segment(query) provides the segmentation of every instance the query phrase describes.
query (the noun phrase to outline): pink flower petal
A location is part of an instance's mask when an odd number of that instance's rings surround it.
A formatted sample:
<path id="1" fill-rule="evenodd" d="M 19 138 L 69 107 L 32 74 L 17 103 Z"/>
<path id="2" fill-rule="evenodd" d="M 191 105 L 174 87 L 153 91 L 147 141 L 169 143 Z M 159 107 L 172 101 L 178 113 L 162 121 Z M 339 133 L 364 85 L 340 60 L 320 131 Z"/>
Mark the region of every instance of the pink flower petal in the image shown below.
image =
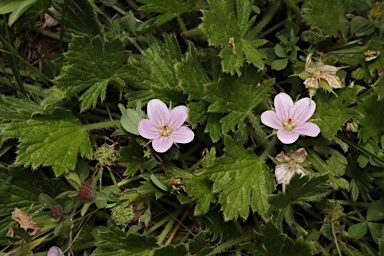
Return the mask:
<path id="1" fill-rule="evenodd" d="M 185 106 L 178 106 L 171 110 L 169 119 L 167 123 L 170 125 L 171 125 L 172 129 L 177 129 L 182 126 L 187 119 L 188 117 L 189 109 Z"/>
<path id="2" fill-rule="evenodd" d="M 173 143 L 172 135 L 167 137 L 159 137 L 158 139 L 154 139 L 152 142 L 152 146 L 155 151 L 161 153 L 163 153 L 170 149 Z"/>
<path id="3" fill-rule="evenodd" d="M 312 123 L 304 123 L 294 129 L 294 132 L 299 134 L 306 135 L 311 137 L 315 137 L 319 135 L 320 131 L 320 129 L 316 124 Z"/>
<path id="4" fill-rule="evenodd" d="M 64 255 L 62 251 L 59 247 L 55 246 L 52 246 L 49 250 L 47 256 L 62 256 Z"/>
<path id="5" fill-rule="evenodd" d="M 291 154 L 292 160 L 293 158 L 296 162 L 300 163 L 302 163 L 306 160 L 307 154 L 306 150 L 303 148 L 301 148 L 295 151 L 295 152 Z"/>
<path id="6" fill-rule="evenodd" d="M 138 131 L 141 136 L 147 139 L 157 139 L 161 136 L 156 123 L 152 120 L 146 119 L 142 119 L 144 120 L 141 120 L 138 126 Z"/>
<path id="7" fill-rule="evenodd" d="M 291 177 L 286 177 L 289 176 L 289 165 L 287 164 L 280 164 L 275 166 L 275 175 L 277 182 L 277 183 L 282 184 L 280 183 L 285 183 L 289 182 L 290 178 Z"/>
<path id="8" fill-rule="evenodd" d="M 299 137 L 299 134 L 295 132 L 289 132 L 285 130 L 278 130 L 277 135 L 278 138 L 282 143 L 287 144 L 291 144 L 295 142 Z"/>
<path id="9" fill-rule="evenodd" d="M 280 161 L 278 162 L 287 163 L 290 159 L 283 151 L 281 152 L 277 155 L 276 156 L 276 160 Z"/>
<path id="10" fill-rule="evenodd" d="M 157 125 L 158 128 L 160 125 L 164 125 L 169 118 L 169 111 L 166 105 L 162 101 L 157 99 L 152 99 L 154 100 L 149 101 L 147 107 L 147 112 L 149 119 L 154 121 Z"/>
<path id="11" fill-rule="evenodd" d="M 183 126 L 178 129 L 173 131 L 171 136 L 174 142 L 177 143 L 187 143 L 191 142 L 194 138 L 194 132 L 189 128 L 185 126 Z"/>
<path id="12" fill-rule="evenodd" d="M 291 111 L 292 117 L 297 120 L 296 121 L 297 126 L 305 122 L 312 116 L 315 111 L 316 107 L 316 103 L 312 100 L 309 98 L 303 98 L 296 102 Z"/>
<path id="13" fill-rule="evenodd" d="M 289 95 L 285 93 L 280 93 L 274 97 L 274 104 L 277 116 L 280 120 L 283 120 L 285 118 L 289 117 L 290 110 L 294 104 L 293 101 Z"/>
<path id="14" fill-rule="evenodd" d="M 271 128 L 279 130 L 280 129 L 284 129 L 283 125 L 283 121 L 279 119 L 275 111 L 269 110 L 264 112 L 263 112 L 261 116 L 261 122 Z"/>

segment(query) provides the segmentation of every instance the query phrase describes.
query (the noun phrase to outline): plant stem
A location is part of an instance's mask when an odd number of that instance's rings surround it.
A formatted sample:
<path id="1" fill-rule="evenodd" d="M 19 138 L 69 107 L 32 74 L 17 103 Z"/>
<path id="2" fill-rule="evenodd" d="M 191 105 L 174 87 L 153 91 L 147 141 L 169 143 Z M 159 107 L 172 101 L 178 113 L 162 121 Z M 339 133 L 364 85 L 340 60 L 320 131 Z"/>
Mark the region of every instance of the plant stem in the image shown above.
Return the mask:
<path id="1" fill-rule="evenodd" d="M 332 234 L 335 242 L 336 248 L 338 252 L 339 256 L 342 256 L 342 254 L 340 250 L 336 234 L 335 229 L 333 221 L 331 224 L 332 230 Z"/>
<path id="2" fill-rule="evenodd" d="M 259 158 L 261 162 L 264 162 L 267 158 L 270 153 L 275 146 L 277 138 L 277 137 L 278 136 L 274 135 L 269 143 L 263 153 Z"/>
<path id="3" fill-rule="evenodd" d="M 217 254 L 220 252 L 225 250 L 225 249 L 236 245 L 247 240 L 249 240 L 255 237 L 255 234 L 248 234 L 250 235 L 243 236 L 233 240 L 227 242 L 217 247 L 212 251 L 205 256 L 209 256 Z"/>
<path id="4" fill-rule="evenodd" d="M 261 31 L 271 20 L 279 9 L 280 9 L 282 2 L 281 0 L 277 0 L 276 2 L 272 4 L 272 6 L 269 10 L 269 11 L 263 19 L 248 33 L 243 37 L 246 39 L 253 39 L 257 34 L 261 32 Z"/>
<path id="5" fill-rule="evenodd" d="M 174 224 L 176 220 L 179 216 L 183 210 L 185 208 L 183 207 L 179 207 L 172 215 L 171 213 L 171 218 L 168 222 L 166 226 L 164 228 L 160 235 L 159 235 L 157 243 L 158 245 L 162 245 L 167 236 Z"/>
<path id="6" fill-rule="evenodd" d="M 179 23 L 180 27 L 182 31 L 182 32 L 186 32 L 187 30 L 186 26 L 184 22 L 180 16 L 181 15 L 177 15 L 177 19 Z"/>
<path id="7" fill-rule="evenodd" d="M 255 35 L 255 39 L 257 39 L 264 38 L 264 37 L 272 32 L 285 24 L 285 21 L 286 20 L 282 21 L 265 31 L 256 36 Z"/>
<path id="8" fill-rule="evenodd" d="M 174 237 L 175 237 L 176 234 L 182 224 L 182 223 L 188 214 L 188 209 L 187 209 L 182 216 L 178 221 L 175 227 L 172 231 L 167 240 L 165 243 L 165 245 L 169 245 Z"/>
<path id="9" fill-rule="evenodd" d="M 109 127 L 116 126 L 120 124 L 120 120 L 114 120 L 110 121 L 102 122 L 98 123 L 94 123 L 85 125 L 83 125 L 84 129 L 88 131 L 97 129 L 101 129 Z"/>
<path id="10" fill-rule="evenodd" d="M 60 35 L 47 30 L 45 30 L 39 27 L 35 26 L 31 29 L 38 33 L 45 36 L 49 37 L 56 40 L 60 40 Z M 71 39 L 67 38 L 62 38 L 63 42 L 68 43 L 72 42 L 71 41 Z"/>
<path id="11" fill-rule="evenodd" d="M 264 147 L 265 147 L 268 145 L 268 141 L 266 138 L 267 136 L 263 129 L 261 127 L 259 123 L 259 121 L 253 113 L 252 112 L 248 114 L 249 121 L 251 122 L 252 126 L 256 132 L 257 133 L 253 134 L 255 139 L 259 143 Z"/>

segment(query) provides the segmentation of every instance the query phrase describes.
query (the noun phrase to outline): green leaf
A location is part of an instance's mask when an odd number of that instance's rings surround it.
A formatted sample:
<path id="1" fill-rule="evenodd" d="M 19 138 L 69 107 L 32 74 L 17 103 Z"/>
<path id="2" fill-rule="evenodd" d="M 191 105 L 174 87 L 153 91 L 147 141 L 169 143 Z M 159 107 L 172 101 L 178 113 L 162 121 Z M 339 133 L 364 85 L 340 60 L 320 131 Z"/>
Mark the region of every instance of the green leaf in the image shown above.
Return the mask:
<path id="1" fill-rule="evenodd" d="M 139 61 L 131 59 L 130 68 L 129 72 L 126 73 L 129 84 L 141 90 L 134 89 L 126 94 L 129 100 L 129 107 L 134 107 L 140 98 L 143 104 L 152 99 L 156 98 L 166 102 L 172 101 L 176 105 L 181 104 L 185 104 L 186 99 L 180 86 L 179 85 L 179 80 L 177 79 L 174 65 L 181 61 L 181 50 L 176 38 L 174 35 L 165 35 L 164 38 L 165 42 L 163 43 L 153 39 L 148 49 L 144 53 L 142 59 Z"/>
<path id="2" fill-rule="evenodd" d="M 152 247 L 155 247 L 156 243 L 156 239 L 154 237 L 142 236 L 132 234 L 128 234 L 120 230 L 116 229 L 115 231 L 104 232 L 99 234 L 101 239 L 98 243 L 97 248 L 92 252 L 91 256 L 128 256 L 126 255 L 135 256 L 148 256 L 153 255 Z"/>
<path id="3" fill-rule="evenodd" d="M 7 121 L 17 119 L 29 118 L 32 116 L 43 112 L 43 108 L 37 103 L 24 96 L 20 96 L 20 98 L 10 96 L 0 95 L 0 121 Z"/>
<path id="4" fill-rule="evenodd" d="M 330 36 L 338 37 L 339 30 L 346 37 L 347 21 L 345 15 L 346 10 L 345 8 L 345 4 L 343 0 L 325 0 L 321 1 L 313 0 L 309 0 L 304 3 L 302 9 L 304 12 L 304 18 L 312 28 L 317 27 L 322 29 Z"/>
<path id="5" fill-rule="evenodd" d="M 358 223 L 350 226 L 348 229 L 348 235 L 354 239 L 358 239 L 357 240 L 363 237 L 367 232 L 367 223 L 365 222 L 361 222 L 363 223 Z"/>
<path id="6" fill-rule="evenodd" d="M 99 37 L 91 39 L 87 37 L 75 37 L 69 47 L 69 49 L 65 56 L 67 63 L 56 82 L 57 86 L 68 88 L 68 92 L 70 96 L 74 96 L 85 90 L 85 92 L 80 96 L 81 106 L 82 112 L 97 105 L 99 97 L 102 103 L 106 97 L 107 86 L 111 83 L 119 84 L 121 87 L 121 80 L 127 70 L 127 66 L 123 64 L 128 60 L 128 52 L 124 50 L 124 45 L 117 39 L 110 41 L 105 41 Z"/>
<path id="7" fill-rule="evenodd" d="M 370 222 L 368 222 L 368 227 L 372 237 L 375 242 L 377 243 L 380 241 L 378 240 L 383 238 L 384 230 L 384 224 L 380 223 Z"/>
<path id="8" fill-rule="evenodd" d="M 319 201 L 323 198 L 330 193 L 329 186 L 326 182 L 328 179 L 328 175 L 319 176 L 311 179 L 307 174 L 301 177 L 298 175 L 294 175 L 287 186 L 285 192 L 281 192 L 277 195 L 270 196 L 269 202 L 274 208 L 279 209 L 287 207 L 293 204 L 297 204 L 302 205 L 306 207 L 310 207 L 309 202 L 315 202 Z"/>
<path id="9" fill-rule="evenodd" d="M 121 124 L 124 129 L 129 132 L 136 135 L 139 135 L 138 128 L 138 126 L 140 122 L 144 117 L 142 112 L 140 109 L 139 112 L 138 112 L 132 109 L 126 109 L 124 114 L 122 115 L 121 120 Z"/>
<path id="10" fill-rule="evenodd" d="M 190 42 L 188 51 L 182 61 L 176 64 L 175 67 L 177 75 L 180 81 L 180 85 L 184 91 L 184 92 L 188 94 L 188 100 L 195 100 L 200 101 L 205 95 L 205 85 L 211 82 L 211 80 L 201 65 L 195 46 Z"/>
<path id="11" fill-rule="evenodd" d="M 329 174 L 329 178 L 328 181 L 331 186 L 335 189 L 342 188 L 346 189 L 348 186 L 348 181 L 340 177 L 344 175 L 344 172 L 346 168 L 347 162 L 346 158 L 340 153 L 336 150 L 329 147 L 316 146 L 314 149 L 321 154 L 325 155 L 327 159 L 325 162 L 315 151 L 309 149 L 307 150 L 308 154 L 307 159 L 317 170 L 319 175 Z"/>
<path id="12" fill-rule="evenodd" d="M 266 40 L 257 39 L 251 40 L 243 38 L 243 37 L 255 21 L 255 17 L 250 18 L 253 4 L 253 0 L 230 0 L 225 2 L 218 0 L 209 0 L 210 10 L 203 10 L 203 21 L 201 25 L 203 32 L 207 35 L 209 44 L 213 46 L 220 46 L 222 49 L 219 56 L 222 58 L 222 67 L 224 72 L 241 74 L 240 68 L 244 65 L 244 60 L 260 69 L 264 69 L 263 55 L 256 48 L 266 43 Z"/>
<path id="13" fill-rule="evenodd" d="M 384 113 L 384 101 L 377 101 L 377 96 L 373 94 L 363 99 L 363 100 L 358 106 L 358 111 L 364 116 L 360 121 L 361 126 L 358 135 L 365 143 L 371 138 L 376 141 L 380 140 L 379 139 L 379 134 L 383 132 L 384 128 L 382 120 L 382 113 Z"/>
<path id="14" fill-rule="evenodd" d="M 285 234 L 278 230 L 276 226 L 272 222 L 267 222 L 262 228 L 262 233 L 257 233 L 257 239 L 262 245 L 258 243 L 249 243 L 245 244 L 243 249 L 248 251 L 251 255 L 260 256 L 291 256 L 289 255 L 302 256 L 313 255 L 311 243 L 305 242 L 300 238 L 294 241 Z"/>
<path id="15" fill-rule="evenodd" d="M 47 166 L 51 166 L 57 176 L 74 169 L 77 162 L 78 152 L 83 157 L 92 158 L 92 150 L 87 132 L 82 125 L 69 111 L 61 110 L 57 110 L 53 116 L 37 116 L 26 119 L 13 120 L 11 123 L 6 124 L 2 133 L 5 137 L 18 137 L 20 143 L 17 152 L 16 164 L 21 164 L 25 166 L 32 166 L 32 168 L 36 168 L 41 165 Z"/>
<path id="16" fill-rule="evenodd" d="M 37 211 L 41 211 L 44 207 L 39 201 L 39 193 L 47 193 L 53 196 L 59 193 L 61 189 L 66 189 L 62 181 L 54 180 L 52 179 L 48 180 L 45 174 L 43 174 L 40 170 L 32 172 L 24 169 L 14 169 L 9 172 L 1 168 L 0 175 L 0 217 L 0 234 L 5 235 L 10 227 L 16 223 L 11 219 L 11 214 L 15 207 L 19 208 L 23 211 L 29 214 L 32 214 Z"/>
<path id="17" fill-rule="evenodd" d="M 357 201 L 359 195 L 360 193 L 365 202 L 366 201 L 370 201 L 371 199 L 369 192 L 372 188 L 370 184 L 373 180 L 371 176 L 366 172 L 357 166 L 356 158 L 349 158 L 348 161 L 348 165 L 346 170 L 346 174 L 351 178 L 350 180 L 350 184 L 351 194 L 352 200 Z"/>
<path id="18" fill-rule="evenodd" d="M 204 177 L 195 177 L 189 181 L 186 181 L 186 185 L 185 183 L 187 194 L 192 197 L 197 201 L 194 212 L 195 215 L 200 215 L 204 214 L 208 212 L 211 204 L 217 202 L 216 195 L 212 192 L 211 188 L 211 184 L 209 180 Z"/>
<path id="19" fill-rule="evenodd" d="M 154 256 L 161 256 L 178 255 L 188 255 L 188 253 L 185 247 L 185 245 L 181 244 L 177 246 L 168 245 L 163 247 L 162 247 L 158 250 L 155 251 Z"/>
<path id="20" fill-rule="evenodd" d="M 345 123 L 348 119 L 359 117 L 358 112 L 353 108 L 349 108 L 352 104 L 356 103 L 356 97 L 359 92 L 363 89 L 361 86 L 355 86 L 352 88 L 341 89 L 337 91 L 338 97 L 335 96 L 322 91 L 318 91 L 315 96 L 316 106 L 316 111 L 312 117 L 321 130 L 321 135 L 329 139 L 332 139 Z"/>
<path id="21" fill-rule="evenodd" d="M 288 63 L 288 59 L 277 59 L 272 62 L 271 68 L 275 70 L 279 71 L 285 68 L 286 68 L 286 67 Z"/>
<path id="22" fill-rule="evenodd" d="M 189 12 L 191 8 L 195 6 L 198 0 L 140 0 L 144 5 L 140 7 L 140 10 L 146 12 L 152 12 L 163 13 L 159 16 L 157 18 L 156 24 L 159 26 L 183 14 L 184 13 Z"/>
<path id="23" fill-rule="evenodd" d="M 222 207 L 225 220 L 233 220 L 238 218 L 239 216 L 245 219 L 248 217 L 250 208 L 253 212 L 257 212 L 266 219 L 269 206 L 267 194 L 271 193 L 275 185 L 273 176 L 267 165 L 265 165 L 253 151 L 244 149 L 242 145 L 236 144 L 232 137 L 226 136 L 224 140 L 225 148 L 225 154 L 215 160 L 214 164 L 208 167 L 202 174 L 208 175 L 209 179 L 213 181 L 213 192 L 219 193 L 219 201 Z"/>
<path id="24" fill-rule="evenodd" d="M 219 79 L 219 81 L 215 83 L 211 83 L 206 86 L 207 93 L 205 99 L 211 104 L 208 109 L 208 112 L 219 113 L 229 113 L 220 120 L 222 133 L 226 135 L 230 130 L 234 131 L 237 125 L 241 124 L 254 108 L 267 98 L 267 94 L 270 88 L 274 83 L 273 79 L 267 81 L 256 85 L 254 81 L 258 81 L 263 74 L 260 72 L 256 73 L 255 68 L 250 68 L 240 77 L 225 76 Z"/>
<path id="25" fill-rule="evenodd" d="M 367 210 L 367 220 L 370 221 L 379 221 L 384 219 L 384 199 L 381 199 L 370 203 Z"/>
<path id="26" fill-rule="evenodd" d="M 102 16 L 101 12 L 97 13 L 97 8 L 94 2 L 89 1 L 77 0 L 68 0 L 64 2 L 57 2 L 61 9 L 56 9 L 63 14 L 63 10 L 65 10 L 65 31 L 77 35 L 81 35 L 94 36 L 101 35 L 102 27 L 101 23 L 98 18 L 98 15 Z"/>
<path id="27" fill-rule="evenodd" d="M 30 7 L 38 1 L 36 0 L 2 0 L 0 3 L 0 14 L 6 14 L 12 12 L 8 20 L 8 25 L 11 26 L 15 23 L 22 14 Z"/>

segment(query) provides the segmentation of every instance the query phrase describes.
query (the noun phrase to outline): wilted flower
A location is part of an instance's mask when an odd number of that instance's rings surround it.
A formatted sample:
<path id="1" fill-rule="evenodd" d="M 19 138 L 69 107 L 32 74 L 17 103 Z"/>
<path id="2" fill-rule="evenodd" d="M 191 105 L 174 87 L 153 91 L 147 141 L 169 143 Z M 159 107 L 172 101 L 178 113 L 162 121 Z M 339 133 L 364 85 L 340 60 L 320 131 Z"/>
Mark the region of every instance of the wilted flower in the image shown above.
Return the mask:
<path id="1" fill-rule="evenodd" d="M 56 26 L 59 22 L 48 14 L 46 13 L 45 12 L 44 17 L 45 21 L 43 25 L 43 27 L 50 27 L 48 28 Z M 49 11 L 56 15 L 60 14 L 59 13 L 55 8 L 51 7 L 47 9 L 49 10 Z"/>
<path id="2" fill-rule="evenodd" d="M 283 151 L 276 156 L 276 160 L 282 164 L 276 165 L 275 170 L 275 174 L 277 183 L 282 185 L 283 191 L 285 191 L 285 186 L 289 183 L 292 176 L 296 173 L 303 175 L 307 174 L 306 170 L 304 169 L 302 165 L 305 161 L 307 156 L 307 153 L 304 148 L 300 148 L 294 152 L 286 155 Z"/>
<path id="3" fill-rule="evenodd" d="M 274 98 L 275 111 L 269 110 L 261 114 L 261 122 L 270 127 L 277 130 L 277 136 L 280 141 L 285 144 L 292 144 L 297 140 L 300 134 L 315 137 L 320 133 L 320 128 L 316 124 L 307 122 L 307 121 L 313 114 L 316 108 L 316 103 L 312 100 L 308 98 L 299 99 L 295 104 L 289 95 L 285 93 L 280 93 Z"/>
<path id="4" fill-rule="evenodd" d="M 59 247 L 55 246 L 52 246 L 49 250 L 47 256 L 62 256 L 64 255 L 62 251 Z"/>
<path id="5" fill-rule="evenodd" d="M 328 91 L 333 92 L 331 88 L 342 88 L 345 86 L 341 82 L 339 78 L 336 74 L 337 71 L 343 68 L 342 66 L 338 68 L 333 66 L 328 65 L 324 65 L 323 62 L 319 61 L 313 66 L 311 68 L 311 62 L 312 62 L 311 58 L 312 54 L 309 54 L 306 59 L 305 71 L 301 72 L 299 75 L 301 79 L 305 79 L 304 83 L 305 87 L 310 90 L 310 95 L 313 96 L 316 92 L 319 86 Z"/>
<path id="6" fill-rule="evenodd" d="M 141 120 L 138 126 L 138 132 L 143 137 L 152 140 L 152 145 L 154 150 L 160 153 L 166 152 L 171 147 L 173 143 L 188 143 L 192 141 L 194 137 L 193 131 L 189 128 L 183 125 L 188 117 L 189 109 L 185 106 L 178 106 L 169 111 L 166 105 L 161 101 L 157 99 L 149 100 L 147 107 L 147 112 L 149 119 L 145 119 Z"/>

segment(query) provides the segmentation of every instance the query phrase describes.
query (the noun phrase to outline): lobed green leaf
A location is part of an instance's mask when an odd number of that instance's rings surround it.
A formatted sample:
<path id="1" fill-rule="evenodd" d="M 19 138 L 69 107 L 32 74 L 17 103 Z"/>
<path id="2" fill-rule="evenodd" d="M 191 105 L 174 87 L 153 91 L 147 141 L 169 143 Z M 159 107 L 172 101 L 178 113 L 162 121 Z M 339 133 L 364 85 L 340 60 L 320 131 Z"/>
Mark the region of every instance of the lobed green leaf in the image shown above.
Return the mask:
<path id="1" fill-rule="evenodd" d="M 226 136 L 224 140 L 225 148 L 225 154 L 215 160 L 213 165 L 209 166 L 202 174 L 208 175 L 209 179 L 213 181 L 213 192 L 219 193 L 219 201 L 222 207 L 225 220 L 230 220 L 237 219 L 239 216 L 245 219 L 248 217 L 250 208 L 265 218 L 267 218 L 267 211 L 269 207 L 268 199 L 268 195 L 274 188 L 275 184 L 273 176 L 267 165 L 264 164 L 253 151 L 244 149 L 242 145 L 236 144 L 232 137 Z"/>

